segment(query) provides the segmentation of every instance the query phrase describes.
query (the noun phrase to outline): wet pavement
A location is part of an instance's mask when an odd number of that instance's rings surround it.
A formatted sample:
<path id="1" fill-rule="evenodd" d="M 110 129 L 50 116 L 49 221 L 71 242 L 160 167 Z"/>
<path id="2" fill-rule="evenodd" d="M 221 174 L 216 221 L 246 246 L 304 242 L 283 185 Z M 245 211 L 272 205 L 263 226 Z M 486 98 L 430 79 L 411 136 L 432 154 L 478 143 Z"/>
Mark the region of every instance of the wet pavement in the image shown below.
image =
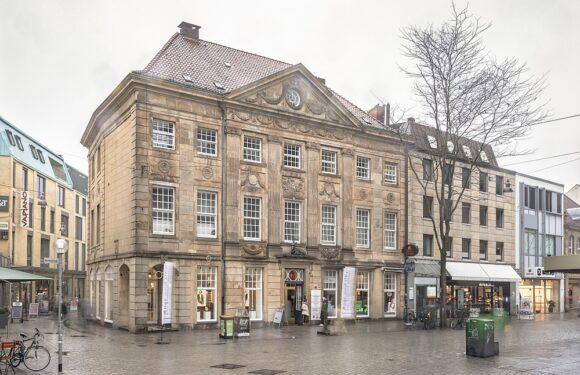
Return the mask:
<path id="1" fill-rule="evenodd" d="M 65 319 L 63 370 L 65 374 L 246 374 L 250 373 L 263 374 L 430 374 L 580 374 L 580 319 L 576 310 L 569 313 L 538 316 L 532 321 L 511 319 L 504 324 L 496 324 L 495 338 L 500 344 L 500 355 L 488 358 L 465 357 L 465 331 L 461 329 L 425 330 L 419 327 L 409 329 L 399 321 L 367 321 L 350 324 L 337 324 L 331 327 L 334 335 L 330 336 L 317 335 L 318 326 L 285 326 L 281 328 L 266 327 L 252 330 L 250 337 L 231 340 L 219 339 L 217 330 L 199 330 L 164 333 L 163 340 L 167 344 L 159 344 L 160 334 L 132 334 L 125 331 L 86 324 L 71 315 Z M 20 330 L 31 334 L 36 326 L 45 334 L 44 344 L 50 349 L 52 360 L 48 368 L 38 374 L 57 374 L 57 323 L 54 317 L 41 317 L 10 326 L 10 334 L 0 330 L 1 338 L 15 337 Z M 230 369 L 213 367 L 221 365 L 236 365 L 241 367 Z M 19 367 L 16 373 L 33 373 Z"/>

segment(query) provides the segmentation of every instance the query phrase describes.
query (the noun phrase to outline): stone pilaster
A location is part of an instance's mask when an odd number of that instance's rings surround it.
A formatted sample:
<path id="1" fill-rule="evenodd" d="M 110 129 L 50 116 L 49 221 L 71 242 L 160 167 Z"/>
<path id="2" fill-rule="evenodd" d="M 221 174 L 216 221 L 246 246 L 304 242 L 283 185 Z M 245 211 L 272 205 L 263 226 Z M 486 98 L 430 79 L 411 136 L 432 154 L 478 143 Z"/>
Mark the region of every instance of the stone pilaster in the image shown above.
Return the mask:
<path id="1" fill-rule="evenodd" d="M 307 166 L 308 170 L 306 183 L 307 187 L 307 210 L 304 215 L 305 219 L 307 238 L 307 247 L 316 247 L 319 245 L 320 221 L 320 217 L 319 213 L 320 209 L 319 205 L 318 182 L 320 170 L 320 145 L 315 143 L 307 143 L 306 148 L 306 152 Z"/>
<path id="2" fill-rule="evenodd" d="M 240 187 L 239 179 L 241 143 L 241 131 L 236 128 L 228 127 L 225 129 L 226 135 L 226 153 L 225 157 L 226 163 L 226 173 L 225 180 L 226 190 L 224 195 L 225 203 L 225 242 L 238 242 L 239 238 L 239 215 L 240 217 L 238 196 Z"/>
<path id="3" fill-rule="evenodd" d="M 353 241 L 353 230 L 354 226 L 353 221 L 353 197 L 354 161 L 354 152 L 350 149 L 342 149 L 342 173 L 343 177 L 342 190 L 342 225 L 340 226 L 342 229 L 342 247 L 345 249 L 353 249 L 354 244 Z"/>
<path id="4" fill-rule="evenodd" d="M 269 182 L 268 187 L 268 209 L 267 213 L 268 219 L 268 242 L 271 244 L 279 244 L 281 241 L 280 231 L 281 215 L 281 169 L 280 171 L 282 149 L 281 151 L 281 139 L 276 136 L 268 136 L 268 178 Z"/>

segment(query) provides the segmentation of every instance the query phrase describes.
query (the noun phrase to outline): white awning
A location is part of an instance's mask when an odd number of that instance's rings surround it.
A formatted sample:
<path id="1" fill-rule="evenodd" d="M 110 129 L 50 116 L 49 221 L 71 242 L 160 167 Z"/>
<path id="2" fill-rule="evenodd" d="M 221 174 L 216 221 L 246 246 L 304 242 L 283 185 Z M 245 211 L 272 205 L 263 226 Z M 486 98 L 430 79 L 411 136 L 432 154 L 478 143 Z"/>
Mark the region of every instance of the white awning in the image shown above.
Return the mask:
<path id="1" fill-rule="evenodd" d="M 499 282 L 517 282 L 521 281 L 521 278 L 512 267 L 508 265 L 488 264 L 480 264 L 483 269 L 489 277 L 490 281 Z"/>
<path id="2" fill-rule="evenodd" d="M 447 262 L 446 267 L 447 271 L 453 280 L 495 282 L 518 282 L 522 279 L 520 277 L 511 266 L 507 265 L 460 262 Z"/>
<path id="3" fill-rule="evenodd" d="M 456 262 L 446 262 L 446 269 L 449 274 L 453 280 L 476 281 L 489 281 L 488 275 L 478 263 Z"/>

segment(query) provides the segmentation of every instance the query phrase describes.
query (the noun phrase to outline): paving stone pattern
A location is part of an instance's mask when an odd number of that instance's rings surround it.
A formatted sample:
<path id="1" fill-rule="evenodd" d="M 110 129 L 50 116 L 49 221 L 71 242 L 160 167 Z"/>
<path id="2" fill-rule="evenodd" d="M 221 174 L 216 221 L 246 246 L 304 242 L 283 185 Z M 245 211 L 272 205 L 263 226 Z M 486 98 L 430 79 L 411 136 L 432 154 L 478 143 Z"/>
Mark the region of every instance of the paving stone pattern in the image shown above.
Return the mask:
<path id="1" fill-rule="evenodd" d="M 512 318 L 506 325 L 497 325 L 495 335 L 500 344 L 500 356 L 488 358 L 465 357 L 465 331 L 452 329 L 426 331 L 419 327 L 409 330 L 399 321 L 374 321 L 332 326 L 333 336 L 316 335 L 317 326 L 309 326 L 253 329 L 250 337 L 231 340 L 220 339 L 216 330 L 199 330 L 165 333 L 164 340 L 170 344 L 158 345 L 159 334 L 132 334 L 120 330 L 85 324 L 73 316 L 68 316 L 65 326 L 63 367 L 65 374 L 125 374 L 222 374 L 226 375 L 255 373 L 306 374 L 429 374 L 580 374 L 580 319 L 577 312 L 539 316 L 535 321 L 520 321 Z M 43 317 L 11 326 L 9 335 L 2 331 L 2 338 L 16 336 L 19 331 L 32 333 L 34 326 L 46 333 L 45 345 L 51 349 L 52 361 L 48 369 L 38 374 L 57 374 L 57 331 L 55 318 Z M 231 369 L 212 367 L 224 364 L 244 366 Z M 27 373 L 19 369 L 17 373 Z"/>

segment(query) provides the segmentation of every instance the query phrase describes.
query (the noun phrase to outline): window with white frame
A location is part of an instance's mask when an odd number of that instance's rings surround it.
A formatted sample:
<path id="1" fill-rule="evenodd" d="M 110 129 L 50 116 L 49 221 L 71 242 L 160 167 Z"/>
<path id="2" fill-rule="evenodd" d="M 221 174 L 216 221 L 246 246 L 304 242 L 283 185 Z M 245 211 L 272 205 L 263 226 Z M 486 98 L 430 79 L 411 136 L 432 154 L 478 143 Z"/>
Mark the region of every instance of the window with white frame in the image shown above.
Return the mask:
<path id="1" fill-rule="evenodd" d="M 356 286 L 356 294 L 355 309 L 355 313 L 357 317 L 369 317 L 369 295 L 370 275 L 368 271 L 357 271 Z"/>
<path id="2" fill-rule="evenodd" d="M 249 240 L 261 240 L 261 198 L 255 197 L 244 197 L 243 220 L 243 233 L 244 239 Z"/>
<path id="3" fill-rule="evenodd" d="M 95 317 L 99 320 L 100 320 L 102 315 L 101 312 L 100 293 L 101 281 L 103 278 L 102 272 L 103 273 L 102 269 L 98 268 L 97 269 L 96 273 L 95 290 Z"/>
<path id="4" fill-rule="evenodd" d="M 435 149 L 438 147 L 437 140 L 434 136 L 428 135 L 427 138 L 430 148 Z"/>
<path id="5" fill-rule="evenodd" d="M 262 268 L 250 267 L 251 268 L 246 268 L 244 282 L 244 287 L 245 291 L 244 296 L 244 306 L 251 320 L 262 320 L 263 300 L 262 283 L 263 277 L 262 279 L 263 272 Z"/>
<path id="6" fill-rule="evenodd" d="M 300 169 L 300 152 L 301 148 L 300 145 L 294 144 L 284 144 L 284 148 L 283 163 L 284 166 L 289 168 Z"/>
<path id="7" fill-rule="evenodd" d="M 284 241 L 289 243 L 295 242 L 300 243 L 300 230 L 301 210 L 301 206 L 300 202 L 292 201 L 286 201 L 284 204 Z"/>
<path id="8" fill-rule="evenodd" d="M 217 268 L 208 266 L 199 266 L 197 272 L 196 308 L 197 312 L 197 322 L 212 321 L 217 321 Z"/>
<path id="9" fill-rule="evenodd" d="M 65 207 L 65 191 L 64 187 L 58 186 L 57 189 L 57 205 L 60 207 Z"/>
<path id="10" fill-rule="evenodd" d="M 171 187 L 157 186 L 152 187 L 152 226 L 153 234 L 158 234 L 173 235 L 174 233 L 175 219 L 175 189 Z"/>
<path id="11" fill-rule="evenodd" d="M 113 286 L 114 274 L 113 269 L 110 265 L 105 270 L 105 314 L 104 319 L 107 321 L 112 321 L 113 317 Z"/>
<path id="12" fill-rule="evenodd" d="M 198 128 L 197 133 L 197 152 L 198 154 L 214 156 L 217 155 L 217 132 L 214 130 L 202 128 Z"/>
<path id="13" fill-rule="evenodd" d="M 462 147 L 464 155 L 469 159 L 473 158 L 472 157 L 472 155 L 470 147 L 466 145 L 463 145 Z"/>
<path id="14" fill-rule="evenodd" d="M 197 191 L 197 235 L 200 237 L 216 238 L 217 236 L 217 194 L 216 192 L 202 191 Z"/>
<path id="15" fill-rule="evenodd" d="M 356 209 L 356 246 L 358 247 L 369 248 L 369 218 L 370 214 L 369 210 L 363 209 Z"/>
<path id="16" fill-rule="evenodd" d="M 396 213 L 388 212 L 384 212 L 384 248 L 390 250 L 396 250 L 396 239 L 397 221 L 397 217 Z"/>
<path id="17" fill-rule="evenodd" d="M 328 303 L 328 318 L 337 318 L 337 303 L 336 305 L 337 297 L 337 290 L 338 270 L 325 270 L 323 278 L 323 297 L 325 297 Z"/>
<path id="18" fill-rule="evenodd" d="M 261 154 L 262 142 L 260 138 L 253 137 L 249 136 L 244 136 L 243 157 L 245 161 L 261 163 Z"/>
<path id="19" fill-rule="evenodd" d="M 371 159 L 359 156 L 357 157 L 356 166 L 356 175 L 358 179 L 367 180 L 371 179 L 370 178 L 370 160 Z"/>
<path id="20" fill-rule="evenodd" d="M 322 163 L 321 168 L 321 172 L 327 174 L 337 174 L 337 152 L 326 149 L 321 149 L 321 157 Z"/>
<path id="21" fill-rule="evenodd" d="M 397 182 L 397 166 L 398 165 L 386 162 L 384 164 L 384 176 L 383 180 L 385 184 L 396 184 Z"/>
<path id="22" fill-rule="evenodd" d="M 321 244 L 329 244 L 333 245 L 336 244 L 336 207 L 334 206 L 322 205 L 321 236 Z"/>
<path id="23" fill-rule="evenodd" d="M 384 313 L 384 317 L 395 317 L 397 309 L 397 302 L 396 279 L 396 273 L 389 272 L 385 272 L 383 281 L 384 295 L 384 307 L 383 311 Z"/>
<path id="24" fill-rule="evenodd" d="M 152 139 L 153 147 L 173 150 L 175 147 L 175 125 L 173 122 L 157 119 L 153 119 L 152 124 Z"/>

